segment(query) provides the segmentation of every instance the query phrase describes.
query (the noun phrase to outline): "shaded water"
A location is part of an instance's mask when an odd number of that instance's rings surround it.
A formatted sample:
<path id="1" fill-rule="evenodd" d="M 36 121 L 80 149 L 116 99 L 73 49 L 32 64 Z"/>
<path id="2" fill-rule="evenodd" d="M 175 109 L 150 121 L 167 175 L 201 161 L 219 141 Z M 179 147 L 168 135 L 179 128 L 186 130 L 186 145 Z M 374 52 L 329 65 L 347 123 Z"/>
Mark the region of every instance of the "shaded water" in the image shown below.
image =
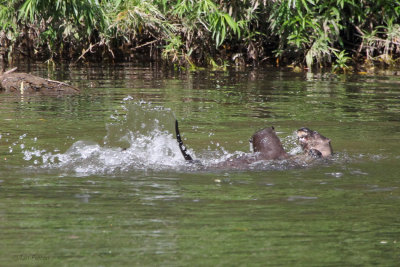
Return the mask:
<path id="1" fill-rule="evenodd" d="M 400 165 L 400 76 L 390 73 L 371 75 L 336 76 L 329 74 L 308 74 L 264 69 L 249 71 L 232 70 L 227 72 L 207 71 L 185 73 L 150 65 L 124 64 L 107 66 L 74 67 L 62 66 L 51 72 L 40 65 L 28 66 L 33 74 L 72 83 L 82 89 L 82 95 L 63 98 L 0 95 L 0 265 L 87 265 L 185 266 L 193 263 L 201 266 L 224 265 L 232 266 L 299 265 L 307 266 L 352 265 L 373 265 L 396 266 L 400 259 Z M 287 151 L 295 154 L 299 152 L 293 132 L 304 125 L 331 138 L 335 155 L 331 160 L 294 167 L 276 161 L 247 170 L 203 170 L 185 163 L 174 138 L 174 117 L 179 118 L 181 131 L 191 154 L 204 163 L 214 162 L 239 153 L 249 151 L 248 138 L 259 129 L 273 124 Z M 21 65 L 20 70 L 27 70 L 28 65 Z"/>

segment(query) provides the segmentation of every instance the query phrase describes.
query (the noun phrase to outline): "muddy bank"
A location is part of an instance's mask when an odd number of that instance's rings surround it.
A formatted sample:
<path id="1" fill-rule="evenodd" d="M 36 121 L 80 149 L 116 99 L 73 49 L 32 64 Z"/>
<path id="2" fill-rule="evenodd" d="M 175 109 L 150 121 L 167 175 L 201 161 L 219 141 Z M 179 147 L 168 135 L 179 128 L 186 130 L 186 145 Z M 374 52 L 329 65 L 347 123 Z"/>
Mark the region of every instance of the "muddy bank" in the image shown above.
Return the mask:
<path id="1" fill-rule="evenodd" d="M 57 96 L 78 94 L 80 90 L 72 86 L 62 82 L 46 79 L 26 73 L 22 73 L 16 72 L 15 68 L 0 75 L 0 92 L 20 94 L 30 94 L 49 95 L 53 95 Z"/>

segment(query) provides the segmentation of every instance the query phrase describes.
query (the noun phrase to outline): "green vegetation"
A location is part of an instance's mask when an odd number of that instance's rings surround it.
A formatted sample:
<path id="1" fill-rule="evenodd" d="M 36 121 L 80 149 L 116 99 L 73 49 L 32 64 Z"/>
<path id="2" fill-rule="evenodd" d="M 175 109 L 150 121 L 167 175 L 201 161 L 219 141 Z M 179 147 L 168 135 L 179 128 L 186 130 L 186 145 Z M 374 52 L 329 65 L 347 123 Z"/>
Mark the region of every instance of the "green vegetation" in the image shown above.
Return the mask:
<path id="1" fill-rule="evenodd" d="M 168 61 L 181 65 L 196 66 L 208 64 L 222 66 L 229 64 L 254 64 L 267 61 L 309 67 L 332 67 L 335 72 L 349 70 L 348 65 L 371 64 L 396 65 L 400 54 L 400 0 L 392 0 L 237 0 L 233 1 L 221 0 L 114 0 L 0 0 L 0 52 L 5 60 L 22 55 L 44 60 L 122 60 L 137 56 L 148 58 L 156 58 L 160 56 Z"/>

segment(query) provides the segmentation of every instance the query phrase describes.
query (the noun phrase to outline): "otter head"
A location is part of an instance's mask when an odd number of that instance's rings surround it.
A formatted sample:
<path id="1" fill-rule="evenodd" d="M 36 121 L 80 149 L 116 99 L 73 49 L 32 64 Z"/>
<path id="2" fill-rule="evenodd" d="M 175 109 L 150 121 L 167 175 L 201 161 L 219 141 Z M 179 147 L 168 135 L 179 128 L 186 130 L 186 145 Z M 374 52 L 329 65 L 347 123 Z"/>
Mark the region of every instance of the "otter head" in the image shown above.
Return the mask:
<path id="1" fill-rule="evenodd" d="M 287 157 L 287 155 L 283 148 L 281 143 L 274 130 L 274 127 L 269 127 L 261 130 L 255 133 L 250 140 L 252 144 L 254 152 L 259 152 L 262 159 L 268 160 L 277 159 L 282 159 Z"/>
<path id="2" fill-rule="evenodd" d="M 302 128 L 298 130 L 297 131 L 297 136 L 300 144 L 303 150 L 311 156 L 316 157 L 327 157 L 331 155 L 333 153 L 331 145 L 331 139 L 327 138 L 320 134 L 316 131 L 311 130 L 307 128 Z"/>

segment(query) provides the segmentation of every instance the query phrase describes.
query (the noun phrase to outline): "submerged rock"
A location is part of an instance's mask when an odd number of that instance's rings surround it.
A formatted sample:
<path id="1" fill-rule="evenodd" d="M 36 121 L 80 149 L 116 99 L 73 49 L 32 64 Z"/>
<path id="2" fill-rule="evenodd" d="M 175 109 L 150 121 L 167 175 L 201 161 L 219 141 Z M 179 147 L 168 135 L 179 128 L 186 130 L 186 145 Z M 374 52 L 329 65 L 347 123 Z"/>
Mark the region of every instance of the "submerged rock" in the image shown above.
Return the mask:
<path id="1" fill-rule="evenodd" d="M 0 74 L 0 91 L 11 93 L 33 95 L 31 94 L 48 95 L 53 95 L 57 96 L 64 95 L 71 95 L 76 94 L 80 92 L 80 90 L 72 86 L 62 82 L 46 79 L 26 73 L 19 73 L 15 72 L 16 68 L 8 71 Z"/>

